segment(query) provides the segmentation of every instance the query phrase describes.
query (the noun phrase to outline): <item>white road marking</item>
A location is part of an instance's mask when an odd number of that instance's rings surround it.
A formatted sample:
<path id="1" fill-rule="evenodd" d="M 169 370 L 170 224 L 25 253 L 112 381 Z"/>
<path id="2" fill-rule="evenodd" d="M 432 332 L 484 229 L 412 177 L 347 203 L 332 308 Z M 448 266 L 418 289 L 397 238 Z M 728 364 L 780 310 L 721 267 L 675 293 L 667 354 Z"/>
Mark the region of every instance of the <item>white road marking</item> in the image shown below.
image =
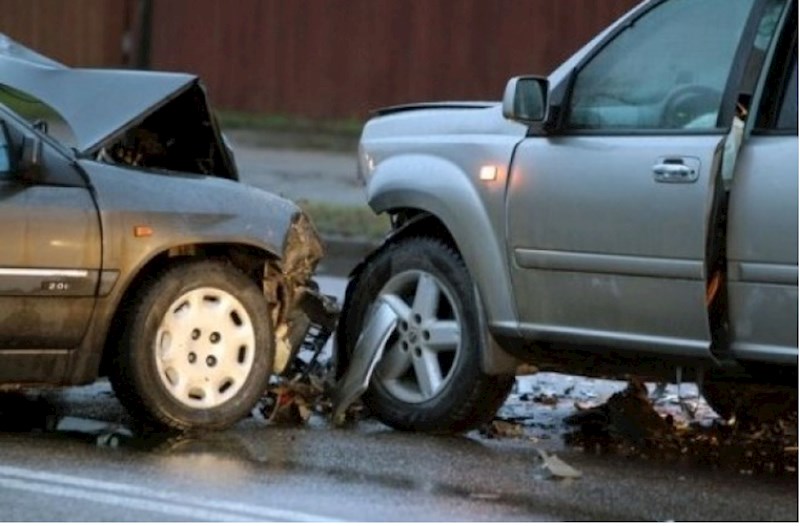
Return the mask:
<path id="1" fill-rule="evenodd" d="M 37 482 L 33 482 L 0 476 L 0 487 L 8 489 L 26 491 L 41 494 L 78 499 L 108 505 L 158 513 L 175 516 L 182 519 L 189 519 L 222 522 L 243 522 L 259 520 L 251 516 L 228 514 L 206 510 L 200 510 L 196 508 L 159 502 L 152 502 L 134 497 L 128 497 L 82 489 Z"/>
<path id="2" fill-rule="evenodd" d="M 199 498 L 175 492 L 151 490 L 147 488 L 135 485 L 111 482 L 50 472 L 0 465 L 0 487 L 22 490 L 78 499 L 183 517 L 219 522 L 234 521 L 260 521 L 339 522 L 339 519 L 289 510 L 216 499 Z"/>

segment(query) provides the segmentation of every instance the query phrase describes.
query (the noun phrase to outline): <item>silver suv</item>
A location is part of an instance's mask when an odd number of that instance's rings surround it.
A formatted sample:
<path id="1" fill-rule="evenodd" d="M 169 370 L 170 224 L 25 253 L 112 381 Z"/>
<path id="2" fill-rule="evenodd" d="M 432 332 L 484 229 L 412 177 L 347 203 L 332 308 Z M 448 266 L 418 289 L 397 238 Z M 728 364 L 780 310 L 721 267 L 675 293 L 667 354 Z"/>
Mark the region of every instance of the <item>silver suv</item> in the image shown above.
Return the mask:
<path id="1" fill-rule="evenodd" d="M 361 341 L 380 341 L 377 364 L 364 400 L 379 418 L 397 428 L 430 431 L 456 431 L 471 428 L 491 417 L 508 394 L 519 362 L 528 362 L 543 370 L 614 376 L 630 373 L 653 379 L 682 378 L 699 382 L 706 398 L 725 417 L 758 399 L 743 384 L 797 384 L 798 259 L 797 0 L 655 0 L 643 3 L 589 43 L 548 77 L 516 77 L 509 82 L 502 103 L 443 103 L 408 105 L 380 110 L 365 126 L 360 145 L 360 170 L 373 211 L 392 215 L 394 229 L 384 245 L 355 270 L 349 285 L 338 338 L 339 359 L 346 364 L 360 348 L 355 335 L 388 328 L 385 339 L 365 333 Z M 389 324 L 370 321 L 391 311 Z"/>

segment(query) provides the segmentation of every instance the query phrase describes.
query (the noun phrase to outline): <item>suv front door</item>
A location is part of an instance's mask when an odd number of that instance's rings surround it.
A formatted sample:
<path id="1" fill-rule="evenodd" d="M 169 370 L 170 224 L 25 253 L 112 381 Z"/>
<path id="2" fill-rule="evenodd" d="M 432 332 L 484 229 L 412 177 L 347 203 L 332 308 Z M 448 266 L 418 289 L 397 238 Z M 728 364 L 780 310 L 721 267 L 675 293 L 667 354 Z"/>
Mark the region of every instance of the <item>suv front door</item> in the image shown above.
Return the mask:
<path id="1" fill-rule="evenodd" d="M 563 111 L 561 133 L 529 137 L 519 145 L 511 171 L 508 199 L 508 229 L 512 274 L 523 333 L 534 340 L 598 343 L 617 348 L 646 348 L 678 355 L 707 357 L 711 339 L 706 297 L 710 279 L 708 256 L 713 210 L 721 188 L 718 178 L 726 139 L 736 103 L 737 88 L 744 75 L 743 66 L 767 2 L 757 0 L 670 0 L 655 2 L 606 40 L 577 67 Z"/>

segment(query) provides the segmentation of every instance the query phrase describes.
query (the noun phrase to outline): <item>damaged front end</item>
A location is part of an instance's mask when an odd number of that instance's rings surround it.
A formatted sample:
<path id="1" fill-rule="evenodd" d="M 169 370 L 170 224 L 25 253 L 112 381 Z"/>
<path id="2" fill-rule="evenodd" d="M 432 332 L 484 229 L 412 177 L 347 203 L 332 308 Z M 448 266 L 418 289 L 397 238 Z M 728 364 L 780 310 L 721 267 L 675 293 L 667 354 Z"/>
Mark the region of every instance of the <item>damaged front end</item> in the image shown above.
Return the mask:
<path id="1" fill-rule="evenodd" d="M 321 293 L 316 282 L 312 278 L 317 265 L 324 253 L 320 238 L 309 218 L 303 212 L 298 212 L 293 219 L 285 241 L 282 260 L 267 262 L 264 275 L 264 292 L 270 306 L 271 319 L 275 336 L 273 374 L 285 375 L 292 370 L 292 365 L 301 350 L 309 350 L 318 355 L 336 327 L 339 309 L 335 299 Z"/>

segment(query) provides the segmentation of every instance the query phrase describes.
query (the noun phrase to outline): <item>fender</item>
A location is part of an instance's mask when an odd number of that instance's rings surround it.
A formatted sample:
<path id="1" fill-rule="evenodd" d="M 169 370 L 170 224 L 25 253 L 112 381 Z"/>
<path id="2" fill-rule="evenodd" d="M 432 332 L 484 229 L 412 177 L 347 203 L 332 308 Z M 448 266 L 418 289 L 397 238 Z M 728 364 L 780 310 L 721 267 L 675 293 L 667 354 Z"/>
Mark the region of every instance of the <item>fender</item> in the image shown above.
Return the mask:
<path id="1" fill-rule="evenodd" d="M 307 268 L 305 255 L 316 262 L 313 227 L 303 219 L 304 215 L 295 205 L 281 198 L 220 178 L 167 175 L 114 166 L 103 166 L 93 161 L 81 160 L 78 164 L 91 182 L 102 226 L 103 268 L 110 278 L 103 283 L 89 328 L 79 349 L 73 352 L 69 367 L 69 382 L 75 384 L 93 382 L 100 367 L 110 323 L 131 287 L 143 274 L 144 269 L 174 250 L 180 252 L 185 247 L 237 247 L 283 264 L 282 272 L 298 274 L 299 283 Z M 150 234 L 141 238 L 134 235 L 134 226 L 139 224 L 150 226 Z M 290 249 L 290 245 L 303 247 L 302 253 Z M 250 210 L 249 214 L 235 213 L 239 209 Z"/>
<path id="2" fill-rule="evenodd" d="M 377 213 L 389 212 L 395 209 L 406 208 L 418 209 L 438 218 L 451 234 L 475 283 L 488 326 L 498 323 L 517 325 L 516 309 L 514 304 L 504 239 L 498 238 L 480 194 L 473 185 L 470 178 L 460 167 L 449 161 L 434 156 L 413 154 L 393 157 L 379 163 L 369 180 L 367 190 L 368 205 Z M 490 357 L 485 364 L 488 373 L 513 370 L 512 360 L 495 360 Z M 487 333 L 490 343 L 489 349 L 499 348 Z"/>

